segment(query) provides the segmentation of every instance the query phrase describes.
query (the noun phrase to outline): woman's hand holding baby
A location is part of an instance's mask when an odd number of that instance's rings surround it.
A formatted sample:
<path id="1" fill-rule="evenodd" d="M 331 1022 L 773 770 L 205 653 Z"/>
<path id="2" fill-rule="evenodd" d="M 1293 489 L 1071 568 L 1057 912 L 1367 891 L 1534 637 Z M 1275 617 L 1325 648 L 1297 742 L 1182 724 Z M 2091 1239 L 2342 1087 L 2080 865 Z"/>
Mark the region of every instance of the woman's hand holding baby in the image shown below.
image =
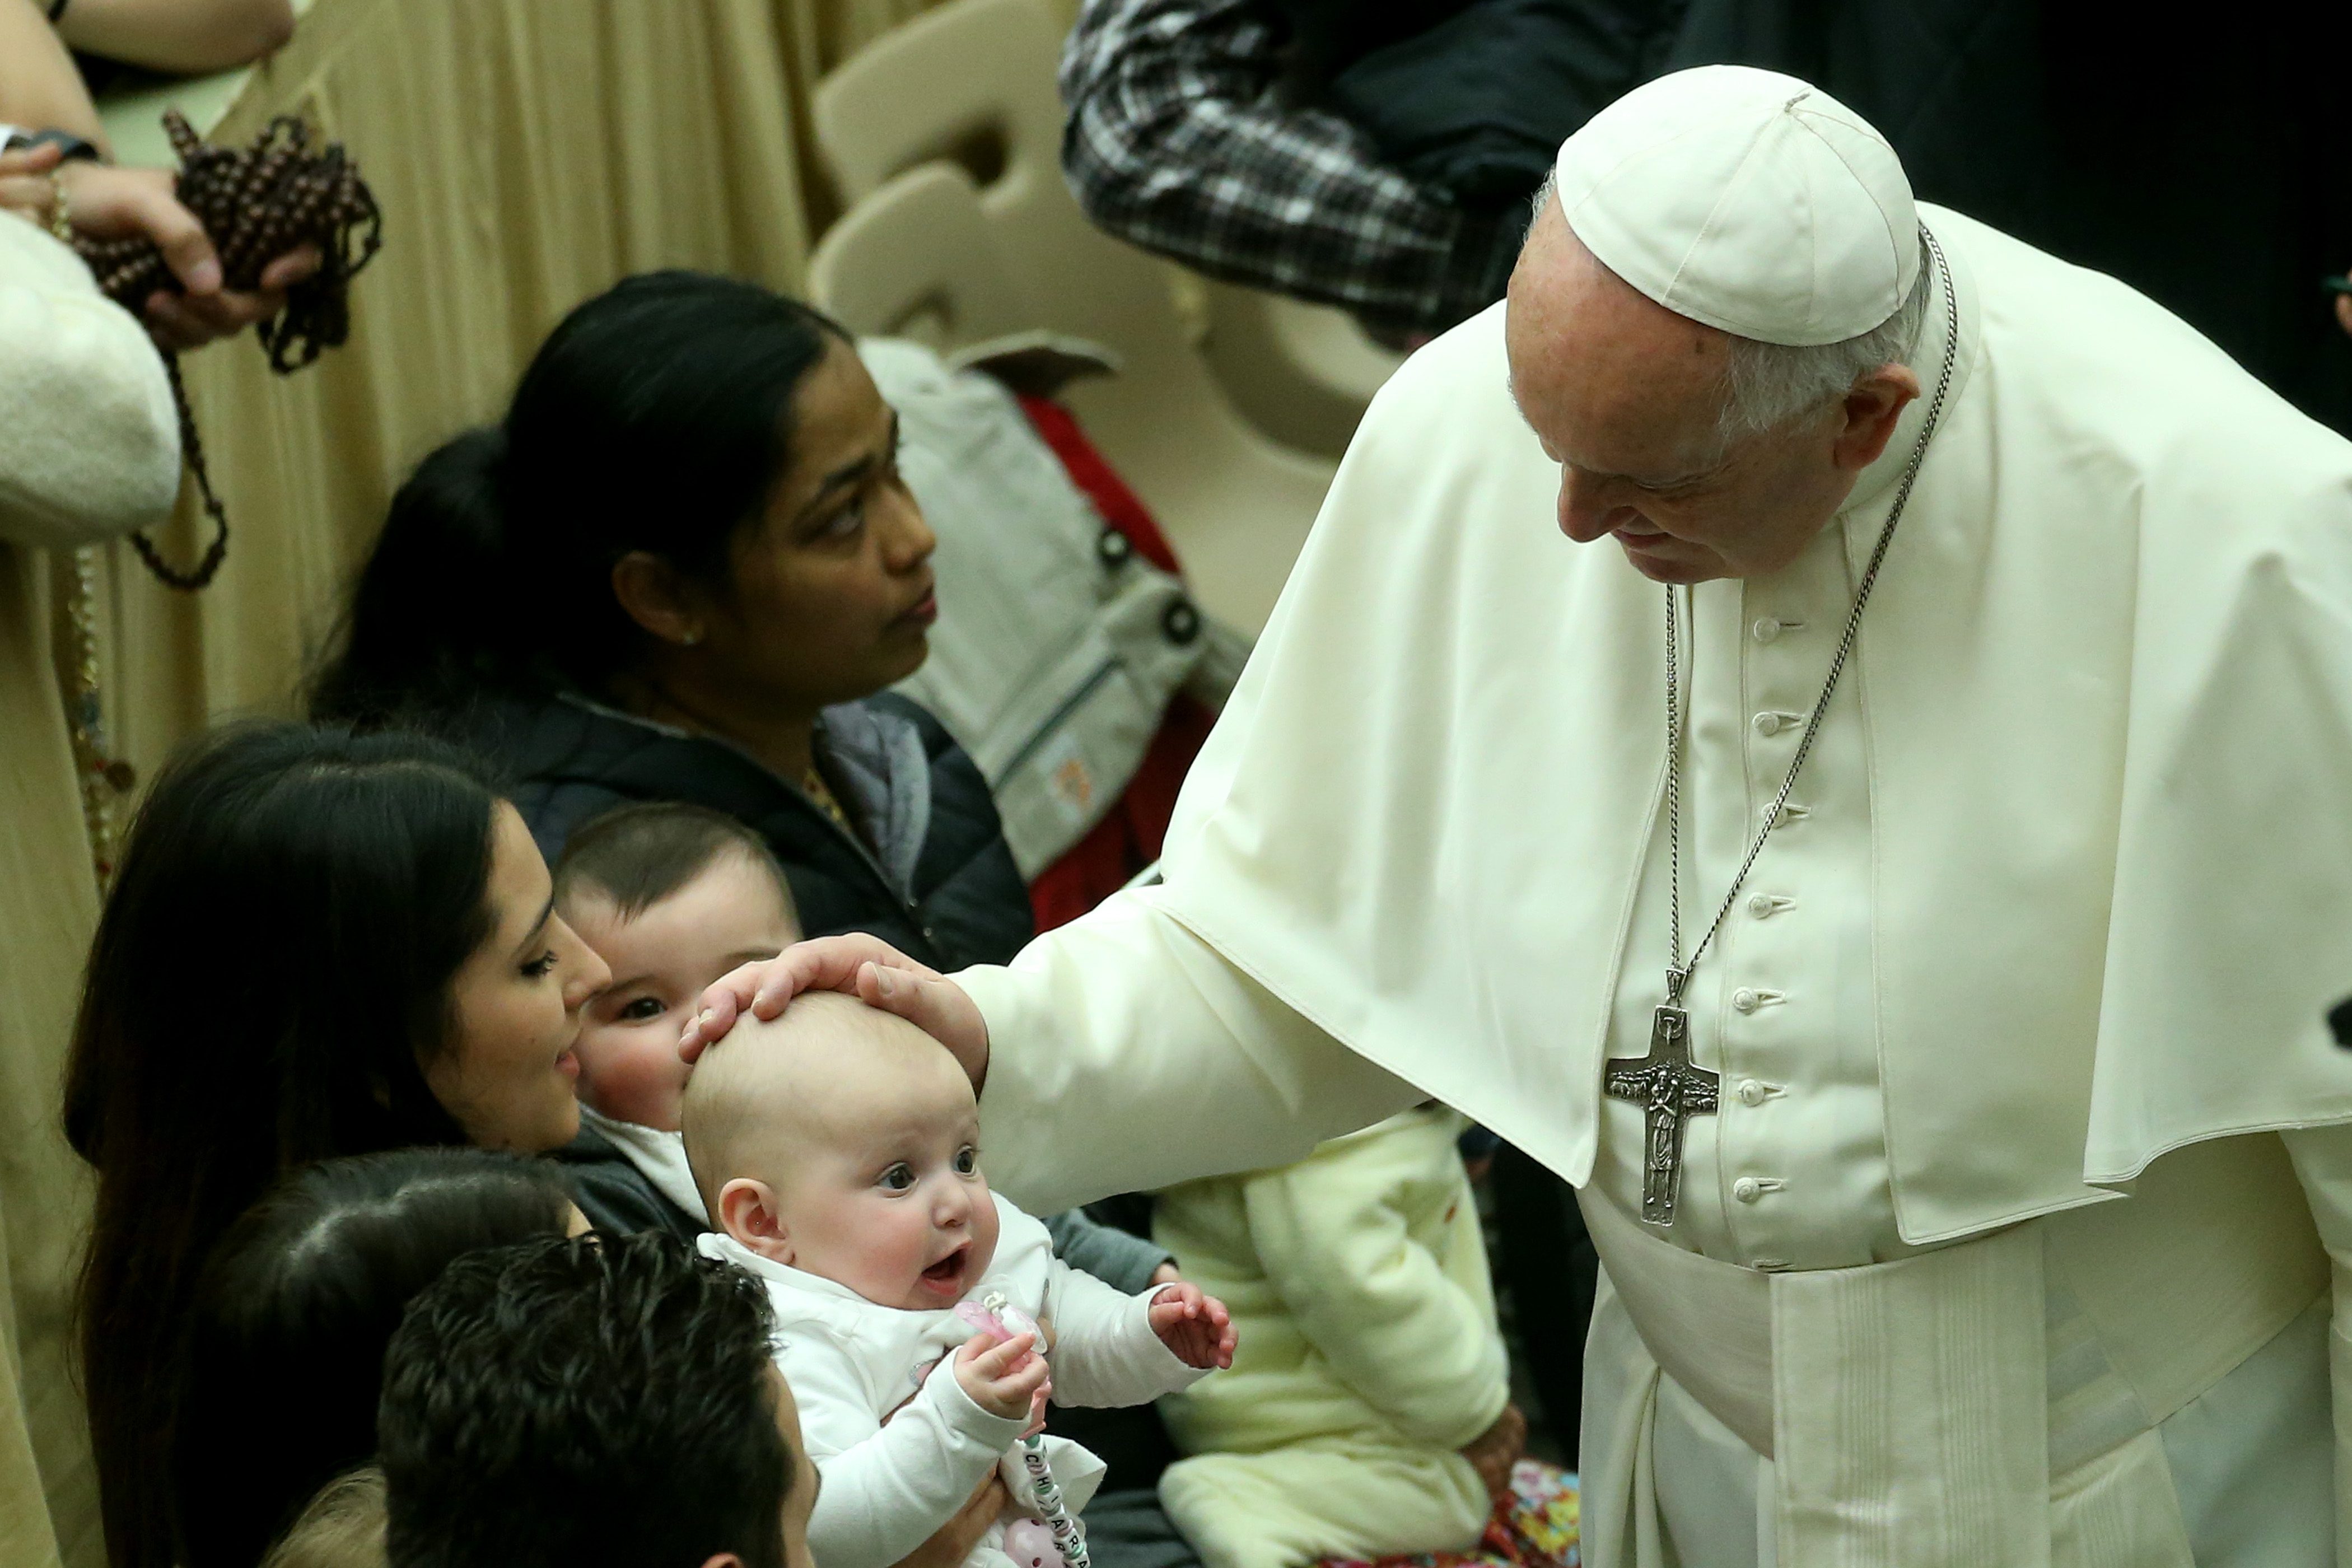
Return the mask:
<path id="1" fill-rule="evenodd" d="M 679 1054 L 691 1064 L 706 1047 L 724 1037 L 743 1012 L 765 1020 L 778 1016 L 795 994 L 814 989 L 856 994 L 867 1005 L 907 1019 L 949 1047 L 979 1091 L 986 1077 L 989 1046 L 987 1027 L 976 1005 L 958 984 L 873 936 L 857 933 L 801 942 L 772 959 L 748 963 L 725 975 L 704 992 L 697 1017 L 688 1025 L 679 1043 Z"/>
<path id="2" fill-rule="evenodd" d="M 959 1568 L 992 1526 L 1013 1504 L 999 1471 L 993 1468 L 955 1516 L 894 1568 Z"/>
<path id="3" fill-rule="evenodd" d="M 965 1394 L 982 1409 L 1003 1419 L 1026 1419 L 1029 1431 L 1042 1426 L 1045 1401 L 1051 1391 L 1049 1365 L 1042 1355 L 1033 1353 L 1036 1336 L 1025 1332 L 1003 1341 L 984 1333 L 975 1335 L 955 1352 L 954 1375 Z"/>
<path id="4" fill-rule="evenodd" d="M 1197 1368 L 1230 1368 L 1238 1339 L 1226 1307 L 1214 1298 L 1204 1295 L 1195 1284 L 1181 1282 L 1161 1288 L 1153 1297 L 1149 1314 L 1151 1327 L 1170 1351 L 1188 1365 Z"/>

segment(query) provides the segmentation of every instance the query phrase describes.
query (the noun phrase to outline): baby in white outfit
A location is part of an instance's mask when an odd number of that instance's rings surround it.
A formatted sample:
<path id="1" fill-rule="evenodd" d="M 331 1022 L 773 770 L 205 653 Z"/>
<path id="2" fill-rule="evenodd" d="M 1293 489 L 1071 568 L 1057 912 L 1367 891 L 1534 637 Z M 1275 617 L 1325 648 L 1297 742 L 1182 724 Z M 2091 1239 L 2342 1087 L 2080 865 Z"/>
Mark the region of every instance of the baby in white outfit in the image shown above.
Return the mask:
<path id="1" fill-rule="evenodd" d="M 777 1310 L 778 1364 L 795 1394 L 808 1451 L 822 1476 L 808 1540 L 823 1568 L 887 1568 L 947 1524 L 992 1468 L 1001 1467 L 1021 1511 L 1036 1514 L 1013 1444 L 1041 1418 L 1045 1403 L 1127 1406 L 1182 1389 L 1232 1359 L 1234 1334 L 1224 1307 L 1184 1283 L 1129 1296 L 1055 1259 L 1043 1226 L 990 1191 L 981 1170 L 976 1104 L 969 1079 L 946 1049 L 913 1026 L 842 994 L 802 995 L 772 1023 L 746 1019 L 696 1068 L 682 1105 L 688 1156 L 718 1233 L 699 1244 L 761 1278 Z M 1077 1445 L 1048 1437 L 1045 1449 L 1066 1509 L 1075 1514 L 1100 1479 L 1101 1463 Z M 1050 1342 L 1038 1348 L 1025 1333 L 998 1343 L 953 1311 L 995 1294 L 1039 1322 Z M 1002 1520 L 968 1561 L 1003 1568 Z"/>

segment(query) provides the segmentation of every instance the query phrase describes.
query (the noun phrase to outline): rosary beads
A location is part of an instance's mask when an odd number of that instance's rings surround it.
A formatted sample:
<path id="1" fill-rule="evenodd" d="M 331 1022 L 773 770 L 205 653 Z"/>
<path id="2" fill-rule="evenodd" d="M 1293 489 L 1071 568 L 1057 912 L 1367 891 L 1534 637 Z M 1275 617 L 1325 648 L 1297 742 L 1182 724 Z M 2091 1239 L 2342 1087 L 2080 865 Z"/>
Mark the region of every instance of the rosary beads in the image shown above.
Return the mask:
<path id="1" fill-rule="evenodd" d="M 288 289 L 285 308 L 256 329 L 274 371 L 289 374 L 349 338 L 349 282 L 381 246 L 381 215 L 373 195 L 339 143 L 311 152 L 307 126 L 291 116 L 276 119 L 249 149 L 240 152 L 206 145 L 177 110 L 167 110 L 163 122 L 183 164 L 175 192 L 214 243 L 226 288 L 252 291 L 270 261 L 306 243 L 317 247 L 322 262 L 314 276 Z M 66 587 L 66 611 L 73 637 L 70 665 L 61 672 L 93 861 L 101 889 L 111 878 L 118 848 L 117 807 L 136 783 L 131 764 L 112 755 L 103 721 L 97 627 L 98 551 L 86 546 L 76 552 Z M 201 561 L 185 574 L 168 565 L 143 532 L 131 535 L 142 561 L 168 586 L 191 593 L 211 583 L 225 558 L 228 529 L 225 509 L 215 492 L 174 353 L 163 355 L 176 409 L 183 451 L 215 532 Z M 107 296 L 137 316 L 155 291 L 181 292 L 181 286 L 153 242 L 141 236 L 106 242 L 69 237 Z"/>
<path id="2" fill-rule="evenodd" d="M 347 340 L 350 329 L 349 284 L 381 247 L 381 215 L 375 200 L 340 142 L 312 150 L 308 127 L 296 116 L 277 117 L 249 148 L 241 151 L 206 145 L 175 109 L 164 114 L 164 125 L 183 164 L 175 193 L 214 242 L 226 289 L 254 291 L 269 262 L 305 244 L 316 247 L 322 259 L 315 275 L 289 288 L 283 310 L 257 326 L 257 335 L 278 374 L 291 374 Z M 164 353 L 178 415 L 184 451 L 215 535 L 197 566 L 184 574 L 166 565 L 147 536 L 134 533 L 131 542 L 152 571 L 173 588 L 192 592 L 210 583 L 225 557 L 228 531 L 226 511 L 214 490 L 174 353 Z M 110 241 L 77 239 L 76 246 L 106 295 L 136 314 L 154 291 L 181 292 L 180 284 L 152 239 L 136 237 Z"/>

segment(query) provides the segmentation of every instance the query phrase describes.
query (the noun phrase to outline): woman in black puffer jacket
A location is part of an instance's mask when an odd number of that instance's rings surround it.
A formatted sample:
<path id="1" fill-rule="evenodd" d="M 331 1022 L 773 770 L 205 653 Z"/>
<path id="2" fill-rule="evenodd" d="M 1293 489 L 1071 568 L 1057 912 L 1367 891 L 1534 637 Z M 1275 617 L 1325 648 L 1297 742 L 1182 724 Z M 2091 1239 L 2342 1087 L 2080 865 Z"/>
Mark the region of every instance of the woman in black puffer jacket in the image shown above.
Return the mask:
<path id="1" fill-rule="evenodd" d="M 635 277 L 573 310 L 537 353 L 499 425 L 463 434 L 427 458 L 400 492 L 356 594 L 341 654 L 316 685 L 313 717 L 421 724 L 462 740 L 498 763 L 551 863 L 573 828 L 609 807 L 638 800 L 685 800 L 719 809 L 759 829 L 784 865 L 809 935 L 867 930 L 943 970 L 1008 960 L 1033 933 L 1029 901 L 980 771 L 926 711 L 884 689 L 921 666 L 935 610 L 929 558 L 935 541 L 896 467 L 897 423 L 841 329 L 810 309 L 748 283 L 679 271 Z"/>

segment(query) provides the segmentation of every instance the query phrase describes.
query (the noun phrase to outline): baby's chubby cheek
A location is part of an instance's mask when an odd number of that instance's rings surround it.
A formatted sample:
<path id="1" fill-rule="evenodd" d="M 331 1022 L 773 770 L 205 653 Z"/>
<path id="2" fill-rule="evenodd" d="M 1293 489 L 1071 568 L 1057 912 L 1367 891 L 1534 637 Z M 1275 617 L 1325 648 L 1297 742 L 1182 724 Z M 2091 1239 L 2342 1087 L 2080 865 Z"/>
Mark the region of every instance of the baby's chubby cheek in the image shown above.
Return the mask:
<path id="1" fill-rule="evenodd" d="M 577 1048 L 582 1068 L 577 1089 L 581 1100 L 606 1117 L 665 1131 L 677 1131 L 680 1125 L 679 1106 L 689 1069 L 677 1055 L 675 1027 L 661 1018 L 644 1025 L 586 1028 Z"/>
<path id="2" fill-rule="evenodd" d="M 986 1271 L 992 1262 L 999 1241 L 1000 1225 L 996 1208 L 983 1184 L 971 1216 L 971 1228 L 972 1242 L 971 1259 L 967 1277 L 975 1281 Z"/>

